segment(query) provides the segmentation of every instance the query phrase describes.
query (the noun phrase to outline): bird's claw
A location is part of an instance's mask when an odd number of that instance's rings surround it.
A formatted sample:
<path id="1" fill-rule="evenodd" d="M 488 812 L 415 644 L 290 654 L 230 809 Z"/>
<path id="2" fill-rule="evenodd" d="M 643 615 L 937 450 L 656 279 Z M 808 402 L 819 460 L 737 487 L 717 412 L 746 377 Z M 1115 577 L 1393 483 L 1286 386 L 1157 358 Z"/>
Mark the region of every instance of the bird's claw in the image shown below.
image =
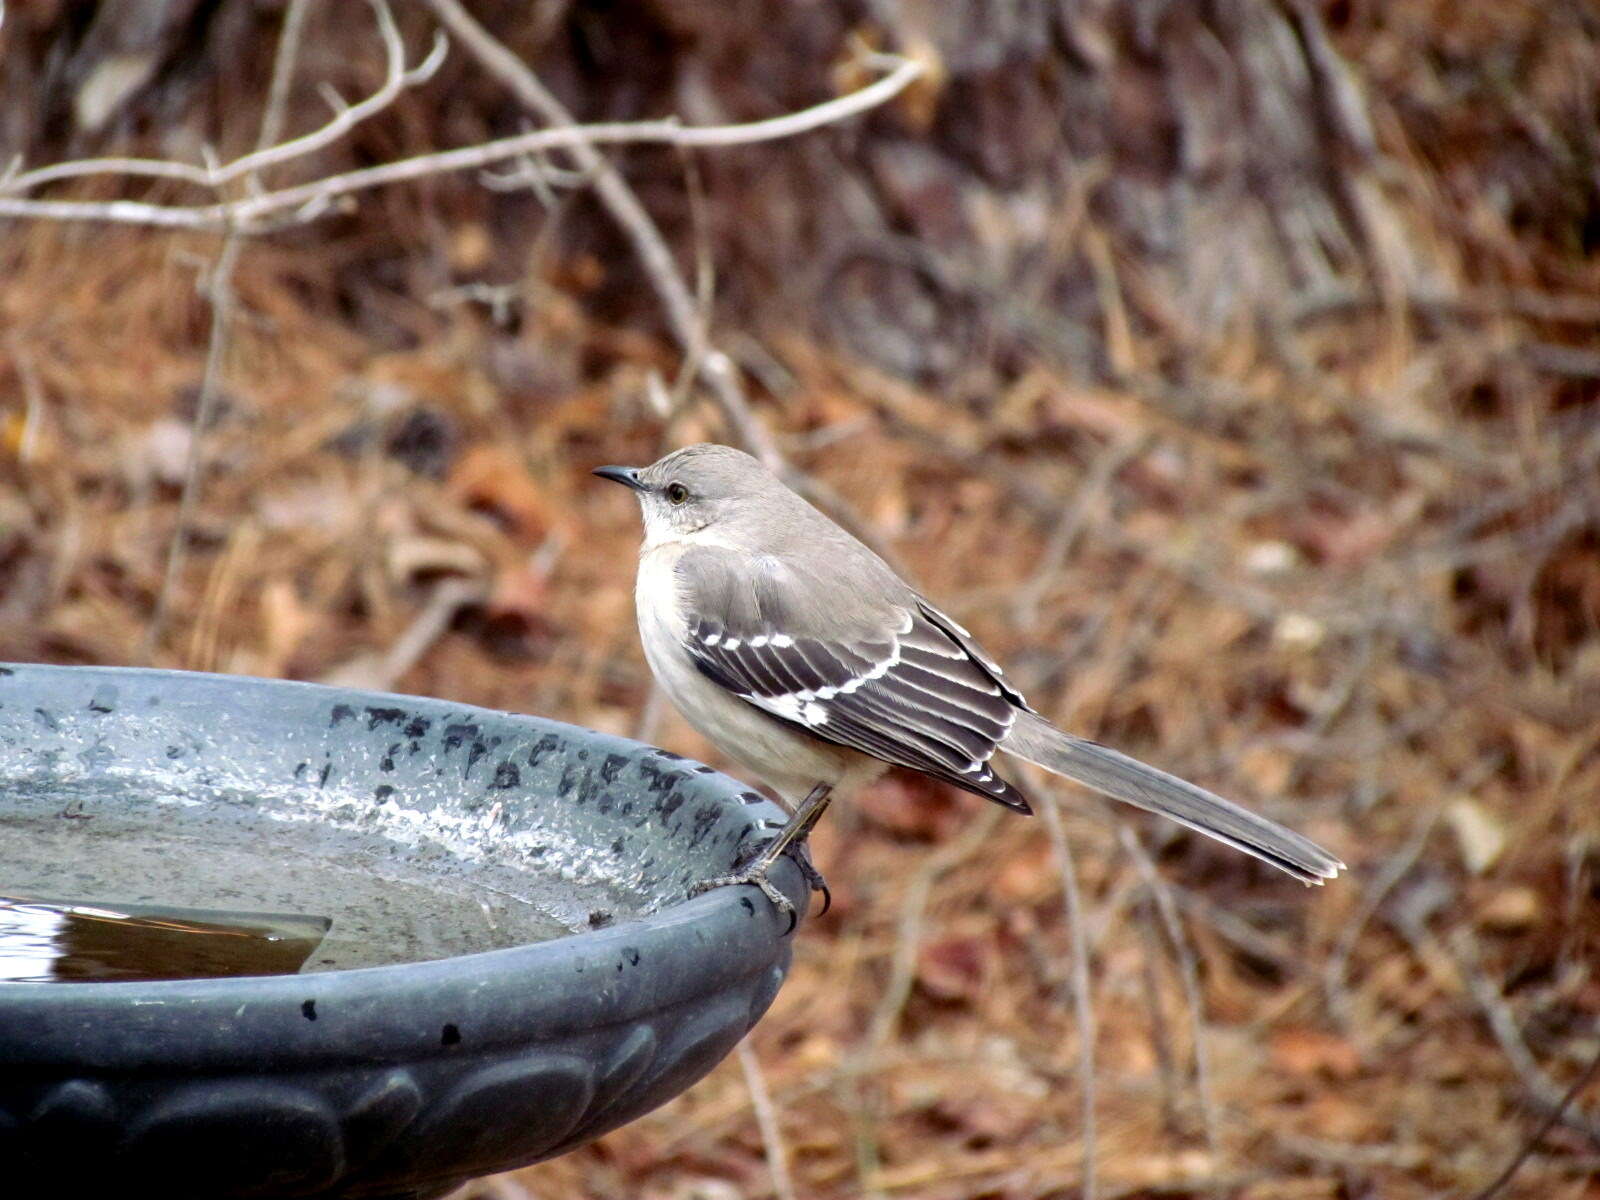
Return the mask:
<path id="1" fill-rule="evenodd" d="M 789 916 L 789 925 L 785 932 L 785 936 L 794 930 L 798 921 L 798 913 L 795 906 L 768 878 L 768 872 L 776 860 L 768 858 L 764 851 L 760 851 L 744 866 L 732 873 L 696 883 L 690 890 L 691 898 L 721 887 L 749 884 L 757 886 L 778 910 Z M 785 852 L 796 864 L 809 888 L 823 893 L 824 903 L 819 915 L 824 914 L 831 908 L 831 892 L 824 879 L 811 860 L 809 852 L 804 843 L 790 844 Z"/>
<path id="2" fill-rule="evenodd" d="M 825 915 L 831 908 L 831 892 L 824 877 L 811 860 L 808 842 L 799 842 L 791 845 L 788 852 L 800 871 L 804 880 L 812 891 L 822 893 L 823 904 L 817 916 Z"/>
<path id="3" fill-rule="evenodd" d="M 721 887 L 748 884 L 756 885 L 779 911 L 788 914 L 790 921 L 786 934 L 793 931 L 798 919 L 794 904 L 767 878 L 767 871 L 771 864 L 757 861 L 744 869 L 697 883 L 690 890 L 691 898 Z"/>

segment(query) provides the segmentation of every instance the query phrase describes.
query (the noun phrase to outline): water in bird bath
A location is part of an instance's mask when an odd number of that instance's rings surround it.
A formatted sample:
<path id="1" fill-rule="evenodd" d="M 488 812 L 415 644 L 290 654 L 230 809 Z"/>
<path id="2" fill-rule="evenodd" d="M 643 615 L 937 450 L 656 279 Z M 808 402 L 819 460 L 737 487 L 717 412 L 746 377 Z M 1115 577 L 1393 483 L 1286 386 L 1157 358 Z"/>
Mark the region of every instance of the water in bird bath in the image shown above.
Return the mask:
<path id="1" fill-rule="evenodd" d="M 49 804 L 0 805 L 0 981 L 114 979 L 329 970 L 435 959 L 559 938 L 579 928 L 575 907 L 541 903 L 537 888 L 496 887 L 481 872 L 434 849 L 405 846 L 359 830 L 256 815 L 258 797 L 214 790 L 173 794 L 155 783 L 139 779 L 50 784 Z M 8 779 L 0 787 L 13 792 L 31 785 Z M 327 929 L 318 942 L 316 925 L 325 918 Z"/>
<path id="2" fill-rule="evenodd" d="M 297 973 L 317 950 L 332 922 L 328 918 L 302 915 L 191 910 L 158 905 L 111 905 L 0 896 L 0 983 L 143 981 Z"/>

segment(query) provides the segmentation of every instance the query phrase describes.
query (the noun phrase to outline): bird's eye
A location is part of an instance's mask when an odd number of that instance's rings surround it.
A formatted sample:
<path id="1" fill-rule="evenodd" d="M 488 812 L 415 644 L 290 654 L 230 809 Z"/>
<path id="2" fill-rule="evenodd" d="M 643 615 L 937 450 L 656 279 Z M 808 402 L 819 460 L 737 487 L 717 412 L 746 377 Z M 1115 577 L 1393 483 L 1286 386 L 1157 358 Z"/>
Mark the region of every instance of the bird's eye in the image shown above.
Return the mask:
<path id="1" fill-rule="evenodd" d="M 681 505 L 688 499 L 689 495 L 688 489 L 681 483 L 675 482 L 668 485 L 665 491 L 666 498 L 672 505 Z"/>

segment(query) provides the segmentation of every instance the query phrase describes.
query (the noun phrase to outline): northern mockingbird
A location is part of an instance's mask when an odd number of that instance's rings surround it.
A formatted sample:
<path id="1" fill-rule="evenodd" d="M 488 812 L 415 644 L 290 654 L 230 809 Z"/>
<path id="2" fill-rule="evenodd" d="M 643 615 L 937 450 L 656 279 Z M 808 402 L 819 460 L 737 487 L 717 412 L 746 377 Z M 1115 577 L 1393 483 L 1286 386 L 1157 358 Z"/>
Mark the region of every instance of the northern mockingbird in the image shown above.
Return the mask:
<path id="1" fill-rule="evenodd" d="M 996 771 L 993 759 L 999 749 L 1122 801 L 1178 821 L 1314 885 L 1334 877 L 1344 865 L 1313 842 L 1216 795 L 1097 743 L 1061 731 L 1035 712 L 962 626 L 902 581 L 882 559 L 785 485 L 755 458 L 729 447 L 705 444 L 680 449 L 643 468 L 606 466 L 593 473 L 633 489 L 641 506 L 645 530 L 635 591 L 642 646 L 657 681 L 692 726 L 773 788 L 794 814 L 773 840 L 732 875 L 707 881 L 698 889 L 752 882 L 793 919 L 792 907 L 765 875 L 786 849 L 799 848 L 836 791 L 853 792 L 895 765 L 939 779 L 1027 814 L 1028 799 Z M 814 887 L 822 883 L 803 854 L 797 857 Z"/>

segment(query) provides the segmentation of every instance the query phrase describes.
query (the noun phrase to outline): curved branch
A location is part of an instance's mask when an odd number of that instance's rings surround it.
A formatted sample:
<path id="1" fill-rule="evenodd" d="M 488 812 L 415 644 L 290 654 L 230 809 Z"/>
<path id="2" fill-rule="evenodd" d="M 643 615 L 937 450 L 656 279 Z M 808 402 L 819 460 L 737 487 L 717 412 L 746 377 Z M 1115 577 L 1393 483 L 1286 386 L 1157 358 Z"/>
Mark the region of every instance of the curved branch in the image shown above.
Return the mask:
<path id="1" fill-rule="evenodd" d="M 21 173 L 10 173 L 0 181 L 0 194 L 16 194 L 66 179 L 110 175 L 169 180 L 214 190 L 265 169 L 308 155 L 338 140 L 356 126 L 389 106 L 402 92 L 432 79 L 448 53 L 449 41 L 443 31 L 437 32 L 430 52 L 415 68 L 405 67 L 405 49 L 392 14 L 385 0 L 369 0 L 384 44 L 387 64 L 385 81 L 378 91 L 355 104 L 333 103 L 334 117 L 315 131 L 282 143 L 266 146 L 223 165 L 204 166 L 161 160 L 133 158 L 101 158 L 56 164 Z"/>
<path id="2" fill-rule="evenodd" d="M 896 64 L 887 76 L 855 92 L 794 113 L 758 121 L 720 126 L 686 127 L 675 119 L 583 125 L 537 130 L 472 146 L 412 157 L 234 201 L 200 205 L 167 205 L 129 200 L 98 201 L 36 200 L 0 194 L 0 217 L 119 223 L 161 228 L 215 231 L 232 228 L 246 235 L 312 221 L 328 213 L 339 200 L 365 190 L 451 172 L 478 169 L 547 149 L 600 144 L 649 143 L 681 146 L 722 147 L 772 141 L 819 128 L 876 107 L 896 95 L 921 73 L 920 65 L 908 60 L 876 55 L 871 62 Z M 96 168 L 79 174 L 115 172 L 133 163 L 139 167 L 124 173 L 206 182 L 235 177 L 239 163 L 249 162 L 254 169 L 282 159 L 252 155 L 213 170 L 151 160 L 94 160 L 40 170 L 61 172 L 71 167 Z M 5 189 L 15 191 L 21 180 L 38 179 L 39 171 L 17 176 Z M 262 153 L 269 156 L 304 139 Z"/>

